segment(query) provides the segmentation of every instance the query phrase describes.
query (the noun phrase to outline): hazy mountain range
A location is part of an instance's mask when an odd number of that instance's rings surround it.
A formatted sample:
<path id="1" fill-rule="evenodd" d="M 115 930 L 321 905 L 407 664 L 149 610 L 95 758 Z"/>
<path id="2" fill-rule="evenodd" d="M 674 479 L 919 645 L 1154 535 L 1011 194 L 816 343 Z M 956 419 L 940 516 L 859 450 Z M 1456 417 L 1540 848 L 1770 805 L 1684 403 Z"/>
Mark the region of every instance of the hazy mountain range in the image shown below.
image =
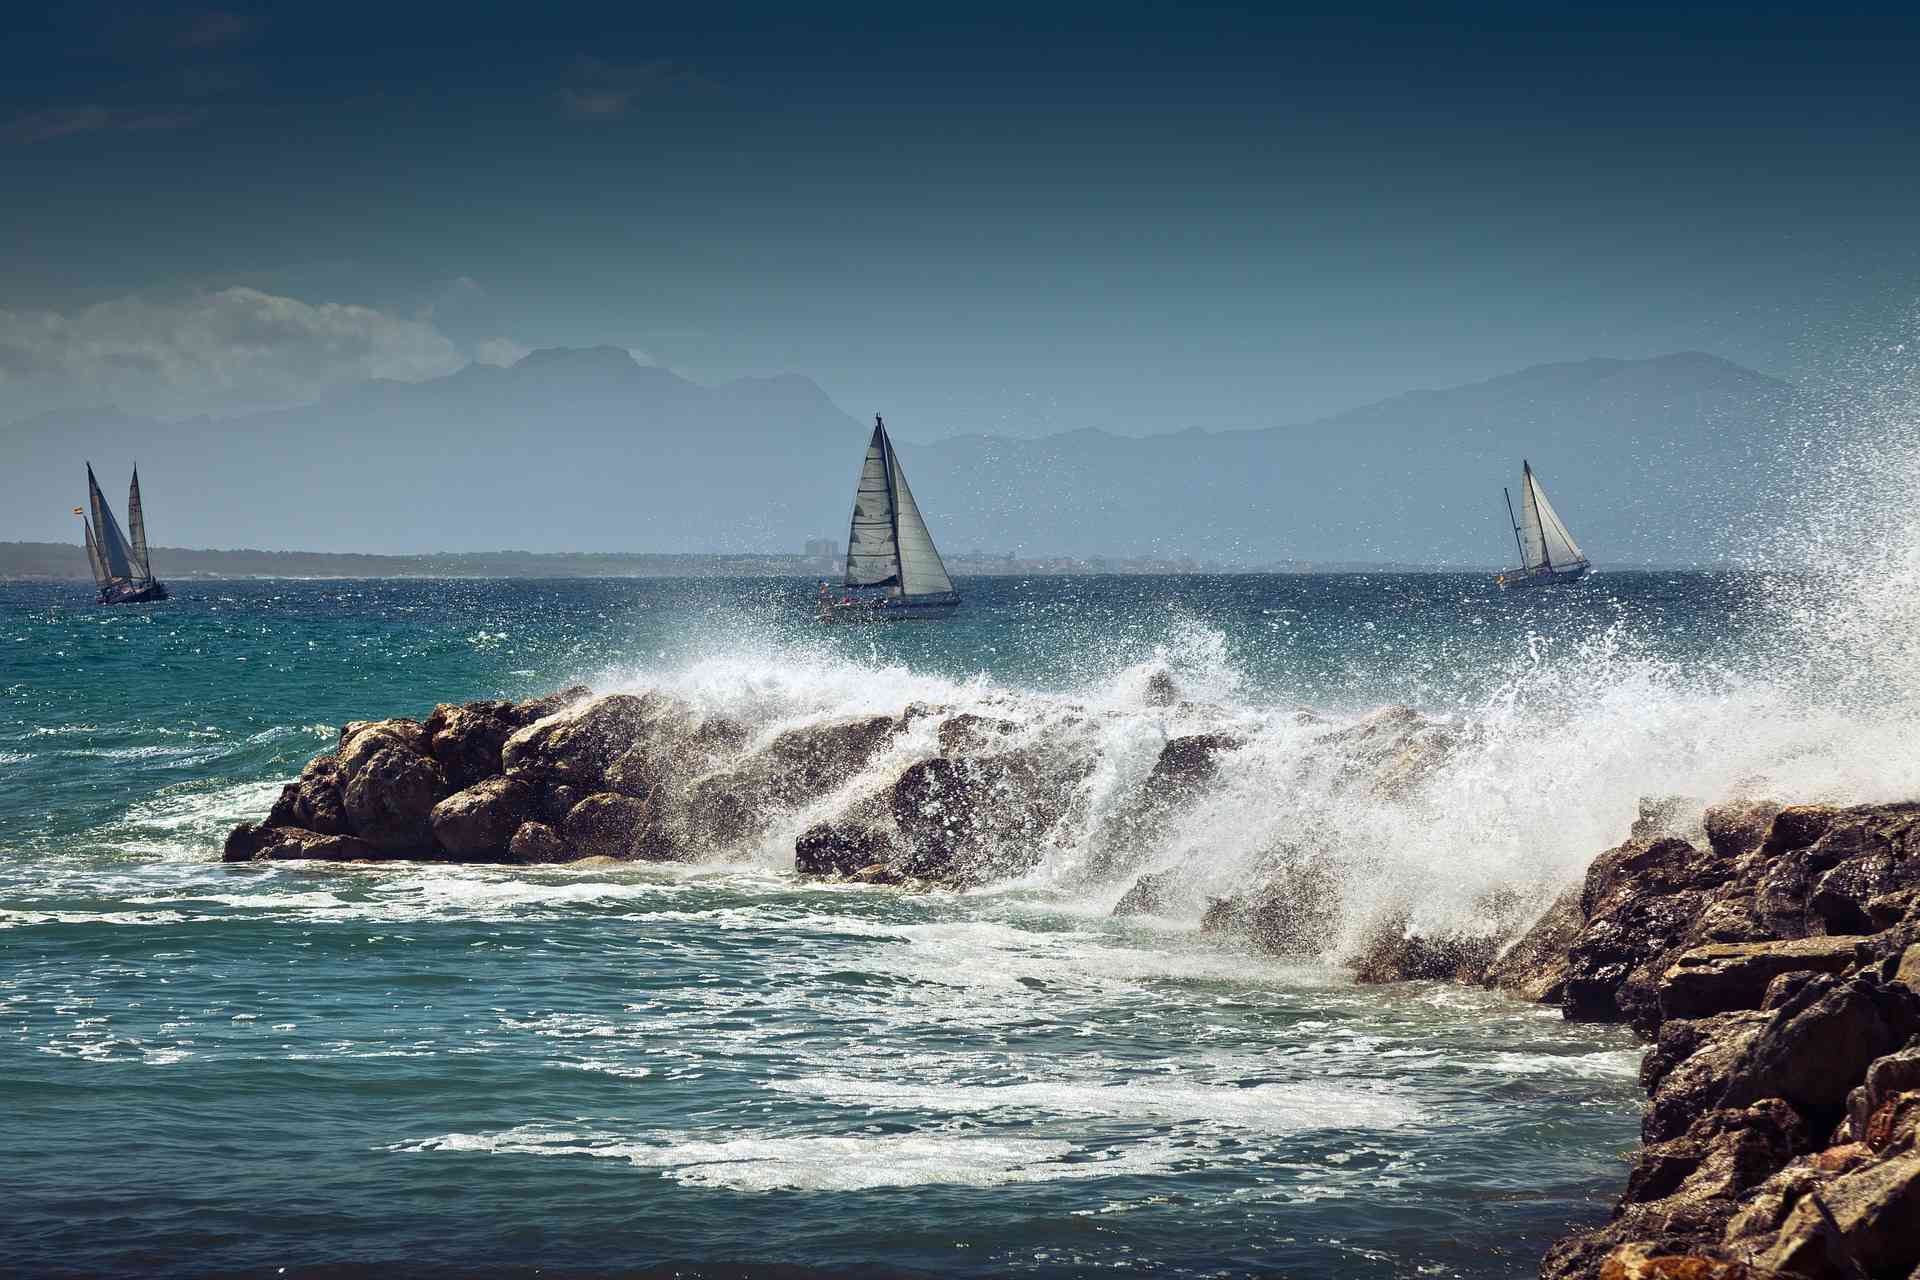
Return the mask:
<path id="1" fill-rule="evenodd" d="M 81 501 L 86 458 L 117 500 L 137 459 L 156 544 L 368 552 L 531 550 L 698 552 L 795 551 L 810 536 L 841 539 L 870 420 L 847 414 L 807 378 L 790 375 L 703 387 L 612 348 L 538 350 L 510 368 L 475 365 L 431 382 L 374 382 L 308 406 L 235 418 L 163 423 L 110 411 L 48 414 L 12 425 L 0 487 L 0 538 L 79 537 L 67 509 Z M 1689 353 L 1635 361 L 1604 359 L 1536 367 L 1470 386 L 1410 394 L 1316 421 L 1261 430 L 1122 437 L 1091 429 L 1033 439 L 973 434 L 926 442 L 907 419 L 890 422 L 917 497 L 944 549 L 1033 554 L 1181 555 L 1251 564 L 1294 558 L 1488 564 L 1513 553 L 1500 493 L 1530 457 L 1568 523 L 1597 563 L 1688 563 L 1723 557 L 1727 522 L 1766 504 L 1796 394 L 1791 385 L 1711 356 Z"/>

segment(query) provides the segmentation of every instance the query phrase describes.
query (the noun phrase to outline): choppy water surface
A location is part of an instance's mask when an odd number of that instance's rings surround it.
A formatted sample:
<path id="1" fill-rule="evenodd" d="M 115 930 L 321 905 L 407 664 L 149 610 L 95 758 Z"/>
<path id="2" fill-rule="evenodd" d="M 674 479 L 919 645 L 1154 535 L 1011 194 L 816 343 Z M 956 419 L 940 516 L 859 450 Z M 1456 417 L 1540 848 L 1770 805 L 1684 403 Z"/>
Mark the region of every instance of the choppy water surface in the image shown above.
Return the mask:
<path id="1" fill-rule="evenodd" d="M 1470 990 L 1422 984 L 1363 990 L 1330 963 L 1292 967 L 1197 935 L 1192 918 L 1108 919 L 1119 885 L 1087 885 L 1064 847 L 1023 882 L 965 896 L 804 885 L 790 877 L 791 826 L 723 865 L 566 870 L 218 865 L 218 840 L 354 717 L 425 713 L 435 701 L 532 694 L 583 677 L 600 688 L 660 685 L 766 732 L 811 719 L 928 700 L 1037 722 L 1090 710 L 1114 768 L 1089 780 L 1093 809 L 1125 788 L 1184 716 L 1226 717 L 1252 744 L 1219 795 L 1172 836 L 1166 857 L 1219 858 L 1226 890 L 1239 849 L 1306 813 L 1366 848 L 1413 902 L 1445 917 L 1500 880 L 1563 883 L 1624 830 L 1641 793 L 1713 794 L 1745 779 L 1796 792 L 1876 798 L 1920 777 L 1899 722 L 1808 698 L 1772 641 L 1778 594 L 1716 575 L 1606 574 L 1568 591 L 1505 598 L 1470 577 L 980 580 L 954 625 L 814 632 L 805 583 L 188 583 L 167 606 L 100 611 L 76 589 L 0 587 L 0 941 L 0 1255 L 27 1271 L 237 1271 L 386 1263 L 455 1270 L 690 1268 L 696 1274 L 760 1264 L 886 1272 L 1513 1276 L 1529 1272 L 1553 1235 L 1604 1214 L 1638 1124 L 1637 1050 L 1624 1035 Z M 1450 718 L 1467 744 L 1415 809 L 1272 794 L 1304 705 L 1337 722 L 1394 701 Z M 1180 682 L 1188 709 L 1150 706 L 1142 693 L 1161 670 Z"/>

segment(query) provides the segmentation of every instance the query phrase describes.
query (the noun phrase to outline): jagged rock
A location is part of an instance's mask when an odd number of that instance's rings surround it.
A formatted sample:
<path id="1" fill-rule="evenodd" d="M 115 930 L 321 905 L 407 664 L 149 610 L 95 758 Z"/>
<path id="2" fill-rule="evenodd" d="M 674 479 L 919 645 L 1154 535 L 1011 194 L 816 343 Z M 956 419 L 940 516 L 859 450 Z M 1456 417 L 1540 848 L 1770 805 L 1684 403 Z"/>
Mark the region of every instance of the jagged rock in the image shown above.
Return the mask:
<path id="1" fill-rule="evenodd" d="M 345 808 L 352 833 L 379 851 L 391 854 L 428 854 L 433 846 L 431 816 L 434 806 L 450 792 L 442 769 L 434 762 L 370 730 L 353 738 L 346 750 L 350 755 L 360 743 L 374 742 L 377 749 L 357 762 L 345 791 Z"/>
<path id="2" fill-rule="evenodd" d="M 1243 936 L 1265 950 L 1281 956 L 1304 957 L 1322 954 L 1329 939 L 1336 935 L 1343 907 L 1339 879 L 1325 860 L 1309 855 L 1284 856 L 1257 893 L 1216 900 L 1203 912 L 1201 933 Z"/>
<path id="3" fill-rule="evenodd" d="M 823 822 L 811 827 L 797 839 L 795 849 L 796 869 L 804 875 L 852 875 L 878 864 L 891 864 L 900 852 L 885 831 L 852 822 Z"/>
<path id="4" fill-rule="evenodd" d="M 937 731 L 937 739 L 942 755 L 976 754 L 992 750 L 1003 744 L 1001 740 L 1015 732 L 1019 727 L 1015 722 L 971 713 L 964 713 L 952 717 L 940 725 Z"/>
<path id="5" fill-rule="evenodd" d="M 1862 1083 L 1848 1094 L 1847 1103 L 1851 1135 L 1857 1139 L 1864 1139 L 1870 1117 L 1876 1112 L 1895 1094 L 1920 1089 L 1920 1042 L 1916 1042 L 1899 1051 L 1879 1058 L 1868 1067 Z"/>
<path id="6" fill-rule="evenodd" d="M 1898 984 L 1890 984 L 1870 972 L 1843 979 L 1824 976 L 1810 981 L 1794 998 L 1770 1015 L 1768 1026 L 1748 1047 L 1730 1073 L 1721 1105 L 1737 1106 L 1768 1096 L 1782 1097 L 1811 1116 L 1840 1112 L 1852 1087 L 1861 1080 L 1874 1060 L 1892 1053 L 1920 1028 L 1920 996 Z"/>
<path id="7" fill-rule="evenodd" d="M 1242 740 L 1225 734 L 1201 734 L 1172 738 L 1164 744 L 1145 782 L 1121 803 L 1101 827 L 1094 841 L 1087 872 L 1094 879 L 1110 879 L 1135 868 L 1158 847 L 1180 809 L 1198 797 L 1219 775 L 1219 756 L 1241 748 Z"/>
<path id="8" fill-rule="evenodd" d="M 1825 835 L 1840 812 L 1836 807 L 1825 805 L 1794 805 L 1781 809 L 1775 814 L 1762 847 L 1762 852 L 1774 855 L 1808 847 Z"/>
<path id="9" fill-rule="evenodd" d="M 1771 1246 L 1757 1253 L 1753 1262 L 1763 1271 L 1813 1280 L 1850 1280 L 1859 1275 L 1899 1277 L 1907 1275 L 1920 1260 L 1920 1155 L 1903 1155 L 1858 1169 L 1809 1190 L 1788 1213 Z"/>
<path id="10" fill-rule="evenodd" d="M 511 702 L 473 702 L 457 707 L 446 704 L 438 705 L 424 726 L 429 736 L 431 754 L 447 774 L 450 785 L 462 790 L 502 773 L 502 752 L 506 739 L 522 727 Z"/>
<path id="11" fill-rule="evenodd" d="M 583 788 L 562 783 L 543 783 L 536 786 L 536 811 L 540 820 L 555 828 L 562 826 L 567 815 L 589 792 Z"/>
<path id="12" fill-rule="evenodd" d="M 1177 869 L 1170 869 L 1140 876 L 1116 904 L 1111 913 L 1116 918 L 1158 914 L 1164 911 L 1177 879 Z"/>
<path id="13" fill-rule="evenodd" d="M 1617 1246 L 1600 1262 L 1599 1280 L 1765 1280 L 1744 1263 L 1703 1254 L 1671 1252 L 1654 1245 L 1639 1243 Z"/>
<path id="14" fill-rule="evenodd" d="M 326 834 L 347 834 L 348 822 L 342 794 L 342 773 L 338 757 L 328 754 L 316 757 L 306 765 L 294 787 L 291 808 L 291 821 L 283 824 Z"/>
<path id="15" fill-rule="evenodd" d="M 1725 878 L 1726 860 L 1678 839 L 1668 838 L 1645 844 L 1630 842 L 1600 856 L 1589 870 L 1582 889 L 1581 905 L 1585 923 L 1568 957 L 1568 976 L 1562 1000 L 1563 1013 L 1571 1020 L 1627 1021 L 1643 1034 L 1651 1034 L 1660 1023 L 1658 980 L 1677 953 L 1685 948 L 1712 890 Z"/>
<path id="16" fill-rule="evenodd" d="M 1680 1136 L 1644 1146 L 1636 1157 L 1622 1202 L 1645 1203 L 1673 1196 L 1732 1199 L 1764 1182 L 1810 1146 L 1805 1124 L 1792 1108 L 1778 1099 L 1767 1099 L 1750 1107 L 1712 1109 L 1696 1117 Z"/>
<path id="17" fill-rule="evenodd" d="M 532 786 L 519 779 L 494 776 L 447 797 L 432 808 L 430 820 L 435 842 L 449 853 L 461 859 L 504 858 L 513 837 L 532 812 L 534 798 Z"/>
<path id="18" fill-rule="evenodd" d="M 1875 1154 L 1897 1146 L 1912 1149 L 1916 1134 L 1920 1134 L 1920 1091 L 1903 1091 L 1891 1095 L 1869 1117 L 1861 1139 L 1862 1144 Z"/>
<path id="19" fill-rule="evenodd" d="M 251 861 L 272 840 L 274 831 L 280 829 L 264 823 L 258 824 L 243 822 L 234 827 L 224 841 L 222 862 L 233 863 Z"/>
<path id="20" fill-rule="evenodd" d="M 570 709 L 568 714 L 547 717 L 514 732 L 503 744 L 502 761 L 505 773 L 528 780 L 572 784 L 596 791 L 608 789 L 609 771 L 615 762 L 630 751 L 660 737 L 674 736 L 690 731 L 694 719 L 691 709 L 678 699 L 655 691 L 640 695 L 612 694 Z"/>
<path id="21" fill-rule="evenodd" d="M 983 757 L 936 757 L 911 765 L 896 782 L 890 797 L 891 814 L 906 846 L 904 870 L 914 877 L 962 887 L 1020 875 L 1038 863 L 1044 851 L 1043 838 L 1061 815 L 1063 794 L 1084 774 L 1084 761 L 1057 770 L 1036 752 L 1022 751 Z"/>
<path id="22" fill-rule="evenodd" d="M 1145 705 L 1152 707 L 1171 707 L 1178 704 L 1182 695 L 1178 684 L 1170 673 L 1163 670 L 1154 672 L 1147 680 L 1143 698 Z"/>
<path id="23" fill-rule="evenodd" d="M 1444 724 L 1428 718 L 1409 706 L 1382 707 L 1354 724 L 1325 736 L 1317 745 L 1315 753 L 1333 760 L 1337 769 L 1336 788 L 1342 790 L 1361 787 L 1387 800 L 1405 796 L 1448 758 L 1457 742 L 1454 732 Z"/>
<path id="24" fill-rule="evenodd" d="M 1699 1116 L 1719 1105 L 1730 1073 L 1772 1019 L 1757 1011 L 1737 1011 L 1694 1020 L 1672 1020 L 1661 1026 L 1657 1043 L 1643 1060 L 1640 1081 L 1651 1101 L 1642 1123 L 1642 1135 L 1645 1142 L 1661 1142 L 1681 1136 Z"/>
<path id="25" fill-rule="evenodd" d="M 901 726 L 893 717 L 878 716 L 808 725 L 782 732 L 768 745 L 725 770 L 707 775 L 692 786 L 685 802 L 685 824 L 696 847 L 719 849 L 734 847 L 764 831 L 774 814 L 830 794 L 852 780 L 891 742 Z"/>
<path id="26" fill-rule="evenodd" d="M 1800 972 L 1839 974 L 1855 964 L 1855 939 L 1816 937 L 1775 942 L 1707 945 L 1682 953 L 1662 976 L 1658 992 L 1663 1018 L 1694 1018 L 1713 1013 L 1760 1006 L 1770 984 L 1781 974 Z"/>
<path id="27" fill-rule="evenodd" d="M 1711 1256 L 1734 1207 L 1731 1201 L 1711 1198 L 1695 1199 L 1675 1197 L 1648 1203 L 1623 1206 L 1613 1221 L 1598 1230 L 1565 1237 L 1551 1246 L 1539 1269 L 1542 1280 L 1588 1280 L 1599 1275 L 1614 1251 L 1624 1245 L 1640 1246 L 1649 1256 L 1684 1257 Z"/>
<path id="28" fill-rule="evenodd" d="M 593 691 L 586 685 L 574 685 L 557 692 L 513 704 L 513 717 L 522 728 L 531 725 L 540 720 L 559 713 L 593 697 Z"/>
<path id="29" fill-rule="evenodd" d="M 566 861 L 568 852 L 566 845 L 552 827 L 542 822 L 531 821 L 523 823 L 515 832 L 508 845 L 509 855 L 518 862 L 529 864 L 550 864 Z"/>
<path id="30" fill-rule="evenodd" d="M 1576 885 L 1562 893 L 1519 939 L 1502 951 L 1487 970 L 1484 985 L 1539 1003 L 1558 1004 L 1563 996 L 1568 969 L 1567 955 L 1584 922 L 1580 912 L 1580 890 Z"/>
<path id="31" fill-rule="evenodd" d="M 1772 822 L 1783 806 L 1771 799 L 1742 799 L 1711 806 L 1703 813 L 1702 824 L 1706 837 L 1712 849 L 1723 858 L 1735 859 L 1759 849 L 1765 840 Z"/>
<path id="32" fill-rule="evenodd" d="M 655 849 L 650 837 L 654 814 L 651 806 L 645 800 L 609 792 L 586 795 L 568 814 L 563 829 L 564 839 L 568 847 L 581 856 L 603 856 L 629 860 Z"/>
<path id="33" fill-rule="evenodd" d="M 265 834 L 269 836 L 253 856 L 254 860 L 311 860 L 344 861 L 365 859 L 378 856 L 378 851 L 366 842 L 351 836 L 313 832 L 295 828 L 271 828 Z"/>
<path id="34" fill-rule="evenodd" d="M 1395 916 L 1380 922 L 1370 933 L 1354 965 L 1355 979 L 1364 985 L 1413 980 L 1444 980 L 1476 985 L 1484 980 L 1505 938 L 1494 935 L 1450 933 L 1432 937 L 1410 934 L 1405 916 Z"/>
<path id="35" fill-rule="evenodd" d="M 344 790 L 374 756 L 387 747 L 396 746 L 411 754 L 425 757 L 430 754 L 430 741 L 423 725 L 411 719 L 394 718 L 378 721 L 351 722 L 342 729 L 337 753 L 339 764 L 339 784 Z"/>

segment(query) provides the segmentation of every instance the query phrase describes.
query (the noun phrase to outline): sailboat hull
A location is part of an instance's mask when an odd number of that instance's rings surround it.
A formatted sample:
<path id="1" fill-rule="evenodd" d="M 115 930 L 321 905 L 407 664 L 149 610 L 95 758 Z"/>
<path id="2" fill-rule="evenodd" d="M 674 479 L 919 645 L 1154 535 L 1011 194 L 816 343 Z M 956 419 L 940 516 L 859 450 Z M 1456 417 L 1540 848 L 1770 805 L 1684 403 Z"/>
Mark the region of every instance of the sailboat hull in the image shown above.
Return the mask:
<path id="1" fill-rule="evenodd" d="M 156 582 L 143 586 L 120 583 L 112 584 L 100 591 L 97 603 L 105 605 L 144 603 L 166 601 L 170 596 L 164 583 Z"/>
<path id="2" fill-rule="evenodd" d="M 1496 575 L 1495 581 L 1501 588 L 1509 590 L 1548 586 L 1578 581 L 1591 571 L 1591 565 L 1583 564 L 1569 568 L 1559 568 L 1532 570 L 1512 570 Z"/>
<path id="3" fill-rule="evenodd" d="M 879 600 L 859 600 L 843 603 L 822 604 L 817 609 L 817 620 L 830 624 L 866 624 L 939 621 L 950 617 L 960 604 L 959 598 L 922 601 Z"/>

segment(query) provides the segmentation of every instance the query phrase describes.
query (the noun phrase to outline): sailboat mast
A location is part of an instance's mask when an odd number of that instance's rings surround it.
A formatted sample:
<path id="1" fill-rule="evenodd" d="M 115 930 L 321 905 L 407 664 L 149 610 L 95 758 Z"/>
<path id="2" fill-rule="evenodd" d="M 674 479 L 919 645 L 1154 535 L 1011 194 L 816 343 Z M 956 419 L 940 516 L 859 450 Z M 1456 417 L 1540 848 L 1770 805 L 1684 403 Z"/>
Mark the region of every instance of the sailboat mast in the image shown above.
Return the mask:
<path id="1" fill-rule="evenodd" d="M 1516 546 L 1520 565 L 1524 569 L 1526 561 L 1525 552 L 1521 540 L 1520 528 L 1511 501 L 1510 490 L 1503 485 L 1503 494 L 1509 514 L 1509 518 L 1513 533 L 1516 539 Z"/>

